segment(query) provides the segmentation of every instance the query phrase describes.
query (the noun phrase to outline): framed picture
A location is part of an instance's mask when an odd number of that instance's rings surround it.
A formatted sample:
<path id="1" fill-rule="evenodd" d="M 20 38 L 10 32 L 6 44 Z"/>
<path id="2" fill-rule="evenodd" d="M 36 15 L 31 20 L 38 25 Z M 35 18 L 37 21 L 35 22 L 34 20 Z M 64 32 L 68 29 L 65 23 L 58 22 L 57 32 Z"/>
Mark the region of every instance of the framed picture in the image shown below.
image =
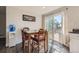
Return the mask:
<path id="1" fill-rule="evenodd" d="M 36 19 L 34 16 L 24 15 L 23 16 L 23 21 L 35 21 Z"/>

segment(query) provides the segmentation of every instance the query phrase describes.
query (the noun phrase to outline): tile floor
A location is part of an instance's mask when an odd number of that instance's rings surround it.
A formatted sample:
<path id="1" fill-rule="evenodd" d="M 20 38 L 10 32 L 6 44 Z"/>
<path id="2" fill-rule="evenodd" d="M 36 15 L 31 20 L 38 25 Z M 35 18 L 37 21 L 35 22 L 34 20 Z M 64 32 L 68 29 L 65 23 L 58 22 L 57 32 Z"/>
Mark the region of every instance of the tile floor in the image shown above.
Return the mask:
<path id="1" fill-rule="evenodd" d="M 54 41 L 50 43 L 52 45 L 49 45 L 48 53 L 69 53 L 69 49 L 63 45 L 55 41 Z M 16 47 L 8 48 L 2 47 L 4 48 L 0 48 L 0 53 L 23 53 L 23 51 L 21 47 L 21 44 L 17 44 L 19 45 L 16 45 Z"/>
<path id="2" fill-rule="evenodd" d="M 53 41 L 49 51 L 49 53 L 69 53 L 69 48 L 56 41 Z"/>

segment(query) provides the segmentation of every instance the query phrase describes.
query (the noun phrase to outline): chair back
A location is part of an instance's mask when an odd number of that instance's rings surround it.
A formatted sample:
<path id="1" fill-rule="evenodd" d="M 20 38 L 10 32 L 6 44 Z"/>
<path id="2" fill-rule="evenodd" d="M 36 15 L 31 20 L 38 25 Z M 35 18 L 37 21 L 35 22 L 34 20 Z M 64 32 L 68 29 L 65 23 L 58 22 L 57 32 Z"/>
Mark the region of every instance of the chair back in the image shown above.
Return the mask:
<path id="1" fill-rule="evenodd" d="M 38 33 L 38 37 L 39 41 L 44 40 L 45 40 L 45 30 L 41 29 L 40 29 Z"/>
<path id="2" fill-rule="evenodd" d="M 28 32 L 29 30 L 29 28 L 28 27 L 24 27 L 23 30 L 24 32 Z"/>
<path id="3" fill-rule="evenodd" d="M 22 33 L 22 40 L 28 40 L 29 35 L 26 31 L 25 32 L 23 28 Z"/>

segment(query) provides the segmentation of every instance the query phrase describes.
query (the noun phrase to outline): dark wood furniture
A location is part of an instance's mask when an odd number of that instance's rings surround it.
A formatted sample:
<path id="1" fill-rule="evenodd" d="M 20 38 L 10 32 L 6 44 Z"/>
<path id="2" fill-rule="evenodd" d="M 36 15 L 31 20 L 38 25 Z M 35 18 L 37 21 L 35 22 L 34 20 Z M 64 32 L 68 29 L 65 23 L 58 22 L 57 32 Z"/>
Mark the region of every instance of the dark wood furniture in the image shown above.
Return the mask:
<path id="1" fill-rule="evenodd" d="M 22 32 L 22 48 L 25 53 L 25 47 L 27 47 L 27 51 L 29 51 L 28 45 L 29 43 L 28 38 L 29 40 L 29 35 L 23 31 Z"/>
<path id="2" fill-rule="evenodd" d="M 22 31 L 22 39 L 24 39 L 23 42 L 23 46 L 22 44 L 23 48 L 24 51 L 28 49 L 28 51 L 29 53 L 34 51 L 36 49 L 37 52 L 40 52 L 41 49 L 43 48 L 44 48 L 43 52 L 47 52 L 48 48 L 48 36 L 47 31 L 45 31 L 41 29 L 42 30 L 40 30 L 37 32 L 27 32 L 29 33 L 25 32 Z M 27 48 L 24 47 L 28 46 L 27 47 Z M 25 42 L 26 42 L 26 43 L 25 44 Z M 41 48 L 41 47 L 42 47 L 42 48 Z"/>
<path id="3" fill-rule="evenodd" d="M 48 44 L 47 45 L 48 41 L 47 42 L 48 38 L 47 35 L 48 37 L 47 32 L 47 31 L 42 30 L 44 29 L 40 29 L 38 33 L 39 34 L 35 34 L 33 40 L 32 44 L 33 42 L 32 46 L 33 44 L 33 49 L 37 49 L 39 53 L 40 52 L 47 52 L 48 46 L 47 48 Z"/>
<path id="4" fill-rule="evenodd" d="M 25 29 L 24 27 L 22 31 L 21 29 L 22 33 L 22 48 L 24 52 L 29 52 L 29 47 L 28 49 L 29 45 L 30 40 L 29 42 L 30 37 L 28 33 L 26 32 L 29 31 L 29 28 L 25 27 Z M 27 49 L 27 50 L 24 49 L 28 48 Z"/>

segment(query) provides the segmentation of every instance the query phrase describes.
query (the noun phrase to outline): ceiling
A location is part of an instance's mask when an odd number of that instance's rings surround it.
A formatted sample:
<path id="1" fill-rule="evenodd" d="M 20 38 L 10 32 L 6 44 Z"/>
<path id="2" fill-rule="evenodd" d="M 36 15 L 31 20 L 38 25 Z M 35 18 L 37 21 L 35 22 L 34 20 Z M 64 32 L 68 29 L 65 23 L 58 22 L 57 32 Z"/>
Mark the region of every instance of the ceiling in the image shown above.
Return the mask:
<path id="1" fill-rule="evenodd" d="M 62 6 L 15 6 L 13 7 L 27 12 L 29 12 L 35 14 L 41 15 L 49 12 L 61 7 Z M 1 6 L 0 7 L 0 14 L 2 14 L 6 13 L 6 10 L 5 12 L 6 8 L 7 7 Z"/>
<path id="2" fill-rule="evenodd" d="M 39 15 L 47 13 L 56 9 L 62 7 L 60 6 L 17 6 L 14 8 L 18 8 L 25 11 L 37 14 L 41 14 Z"/>

